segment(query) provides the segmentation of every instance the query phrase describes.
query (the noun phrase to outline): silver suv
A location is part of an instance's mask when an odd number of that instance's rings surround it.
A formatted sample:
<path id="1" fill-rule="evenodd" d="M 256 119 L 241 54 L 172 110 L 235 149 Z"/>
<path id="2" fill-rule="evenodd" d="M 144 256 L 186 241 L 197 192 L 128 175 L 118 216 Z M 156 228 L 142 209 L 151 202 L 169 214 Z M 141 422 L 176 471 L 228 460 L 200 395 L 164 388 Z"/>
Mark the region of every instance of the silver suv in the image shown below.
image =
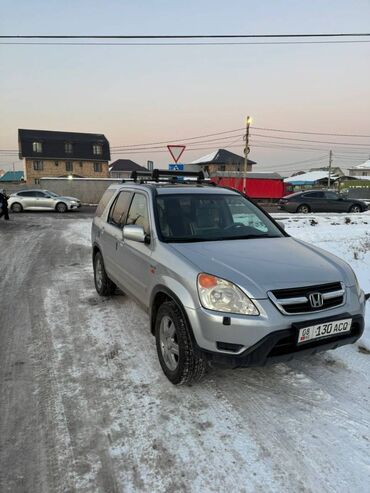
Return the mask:
<path id="1" fill-rule="evenodd" d="M 106 191 L 97 209 L 92 228 L 93 265 L 96 290 L 102 296 L 110 296 L 117 286 L 136 300 L 149 313 L 151 333 L 155 336 L 159 361 L 166 376 L 174 384 L 188 383 L 201 378 L 208 363 L 217 363 L 232 367 L 263 365 L 271 361 L 287 361 L 298 355 L 306 355 L 352 343 L 361 336 L 364 326 L 365 296 L 350 266 L 330 253 L 291 237 L 265 212 L 237 191 L 208 184 L 167 179 L 157 172 L 154 183 L 149 177 L 111 186 Z"/>

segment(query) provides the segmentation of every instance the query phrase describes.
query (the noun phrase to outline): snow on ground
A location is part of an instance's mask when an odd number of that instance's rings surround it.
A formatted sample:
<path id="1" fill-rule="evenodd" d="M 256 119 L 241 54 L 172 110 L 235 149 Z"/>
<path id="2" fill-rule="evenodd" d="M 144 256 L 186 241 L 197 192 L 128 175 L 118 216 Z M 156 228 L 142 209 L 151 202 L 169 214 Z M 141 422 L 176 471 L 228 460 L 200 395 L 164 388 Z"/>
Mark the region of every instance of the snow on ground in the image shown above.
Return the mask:
<path id="1" fill-rule="evenodd" d="M 63 424 L 71 446 L 68 484 L 74 484 L 78 491 L 171 492 L 317 492 L 368 492 L 370 476 L 370 355 L 354 344 L 304 359 L 262 368 L 231 370 L 212 370 L 201 383 L 190 387 L 175 387 L 163 376 L 157 359 L 154 340 L 148 329 L 148 317 L 133 301 L 121 295 L 108 299 L 100 299 L 94 291 L 89 246 L 90 221 L 79 220 L 74 224 L 70 224 L 63 235 L 69 262 L 51 273 L 52 280 L 45 299 L 44 308 L 55 348 L 54 365 L 63 407 Z M 363 289 L 370 291 L 369 235 L 365 215 L 344 225 L 345 217 L 284 217 L 288 233 L 327 249 L 349 261 L 358 275 Z M 86 250 L 86 255 L 76 254 L 78 262 L 71 261 L 75 251 Z"/>

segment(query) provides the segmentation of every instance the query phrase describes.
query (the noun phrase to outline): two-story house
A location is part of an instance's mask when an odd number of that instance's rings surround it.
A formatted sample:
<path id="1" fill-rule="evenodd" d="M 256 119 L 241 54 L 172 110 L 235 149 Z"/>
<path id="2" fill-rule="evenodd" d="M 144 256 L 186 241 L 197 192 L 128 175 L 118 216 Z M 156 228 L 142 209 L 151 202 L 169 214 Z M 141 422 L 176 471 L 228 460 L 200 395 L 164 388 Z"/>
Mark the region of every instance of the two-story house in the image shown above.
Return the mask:
<path id="1" fill-rule="evenodd" d="M 110 159 L 110 151 L 109 142 L 103 134 L 82 133 L 40 130 L 18 129 L 19 158 L 24 160 L 24 171 L 25 179 L 28 184 L 39 184 L 42 177 L 77 177 L 104 178 L 109 177 L 109 170 L 108 163 Z"/>

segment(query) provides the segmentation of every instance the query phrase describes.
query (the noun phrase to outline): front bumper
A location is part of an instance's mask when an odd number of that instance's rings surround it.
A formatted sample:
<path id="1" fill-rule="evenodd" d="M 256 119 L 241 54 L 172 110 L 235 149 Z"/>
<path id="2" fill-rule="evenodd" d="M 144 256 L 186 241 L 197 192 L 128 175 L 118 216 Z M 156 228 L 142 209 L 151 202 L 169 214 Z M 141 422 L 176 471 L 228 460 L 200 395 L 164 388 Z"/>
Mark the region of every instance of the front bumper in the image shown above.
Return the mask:
<path id="1" fill-rule="evenodd" d="M 81 207 L 81 203 L 76 203 L 78 204 L 69 204 L 69 208 L 70 210 L 77 209 Z"/>
<path id="2" fill-rule="evenodd" d="M 268 364 L 280 362 L 286 362 L 305 355 L 313 355 L 319 352 L 334 349 L 344 345 L 351 344 L 360 338 L 364 329 L 364 319 L 360 314 L 352 318 L 352 325 L 350 333 L 316 340 L 299 346 L 297 344 L 299 326 L 292 327 L 289 329 L 274 332 L 266 336 L 253 346 L 238 355 L 217 353 L 209 351 L 200 350 L 204 358 L 213 364 L 232 368 L 258 366 L 264 366 Z M 317 320 L 316 323 L 324 322 L 328 322 L 336 319 L 347 318 L 351 317 L 348 313 L 344 313 L 339 317 L 331 317 Z"/>
<path id="3" fill-rule="evenodd" d="M 281 344 L 283 339 L 290 338 L 289 353 L 298 353 L 309 352 L 311 348 L 316 352 L 318 347 L 326 349 L 353 342 L 361 336 L 363 330 L 365 306 L 365 296 L 363 292 L 359 298 L 355 285 L 346 289 L 346 300 L 344 305 L 322 311 L 312 312 L 301 315 L 283 315 L 269 299 L 254 300 L 260 312 L 259 316 L 230 315 L 225 317 L 226 313 L 213 312 L 202 308 L 194 309 L 185 308 L 199 350 L 209 359 L 213 360 L 225 357 L 233 364 L 236 362 L 232 359 L 237 357 L 238 366 L 252 365 L 256 358 L 260 364 L 265 364 L 265 359 L 270 359 L 273 355 L 269 353 L 277 344 Z M 333 320 L 345 318 L 352 317 L 354 330 L 351 334 L 332 339 L 316 341 L 313 346 L 309 345 L 297 348 L 295 343 L 291 342 L 297 333 L 298 324 L 313 325 L 327 319 Z M 251 356 L 257 348 L 257 353 Z"/>

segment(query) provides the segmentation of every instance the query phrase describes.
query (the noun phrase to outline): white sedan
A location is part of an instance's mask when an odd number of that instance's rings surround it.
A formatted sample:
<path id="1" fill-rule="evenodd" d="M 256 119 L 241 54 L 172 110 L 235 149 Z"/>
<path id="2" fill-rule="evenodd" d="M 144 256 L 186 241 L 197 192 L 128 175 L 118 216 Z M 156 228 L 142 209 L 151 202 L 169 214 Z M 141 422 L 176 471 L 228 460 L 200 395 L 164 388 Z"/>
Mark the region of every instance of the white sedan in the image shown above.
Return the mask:
<path id="1" fill-rule="evenodd" d="M 73 209 L 77 209 L 81 207 L 81 203 L 79 199 L 73 197 L 61 196 L 53 192 L 46 190 L 34 189 L 36 190 L 23 190 L 12 194 L 8 200 L 8 207 L 13 212 L 21 212 L 24 210 L 54 210 L 61 213 L 66 212 Z"/>

